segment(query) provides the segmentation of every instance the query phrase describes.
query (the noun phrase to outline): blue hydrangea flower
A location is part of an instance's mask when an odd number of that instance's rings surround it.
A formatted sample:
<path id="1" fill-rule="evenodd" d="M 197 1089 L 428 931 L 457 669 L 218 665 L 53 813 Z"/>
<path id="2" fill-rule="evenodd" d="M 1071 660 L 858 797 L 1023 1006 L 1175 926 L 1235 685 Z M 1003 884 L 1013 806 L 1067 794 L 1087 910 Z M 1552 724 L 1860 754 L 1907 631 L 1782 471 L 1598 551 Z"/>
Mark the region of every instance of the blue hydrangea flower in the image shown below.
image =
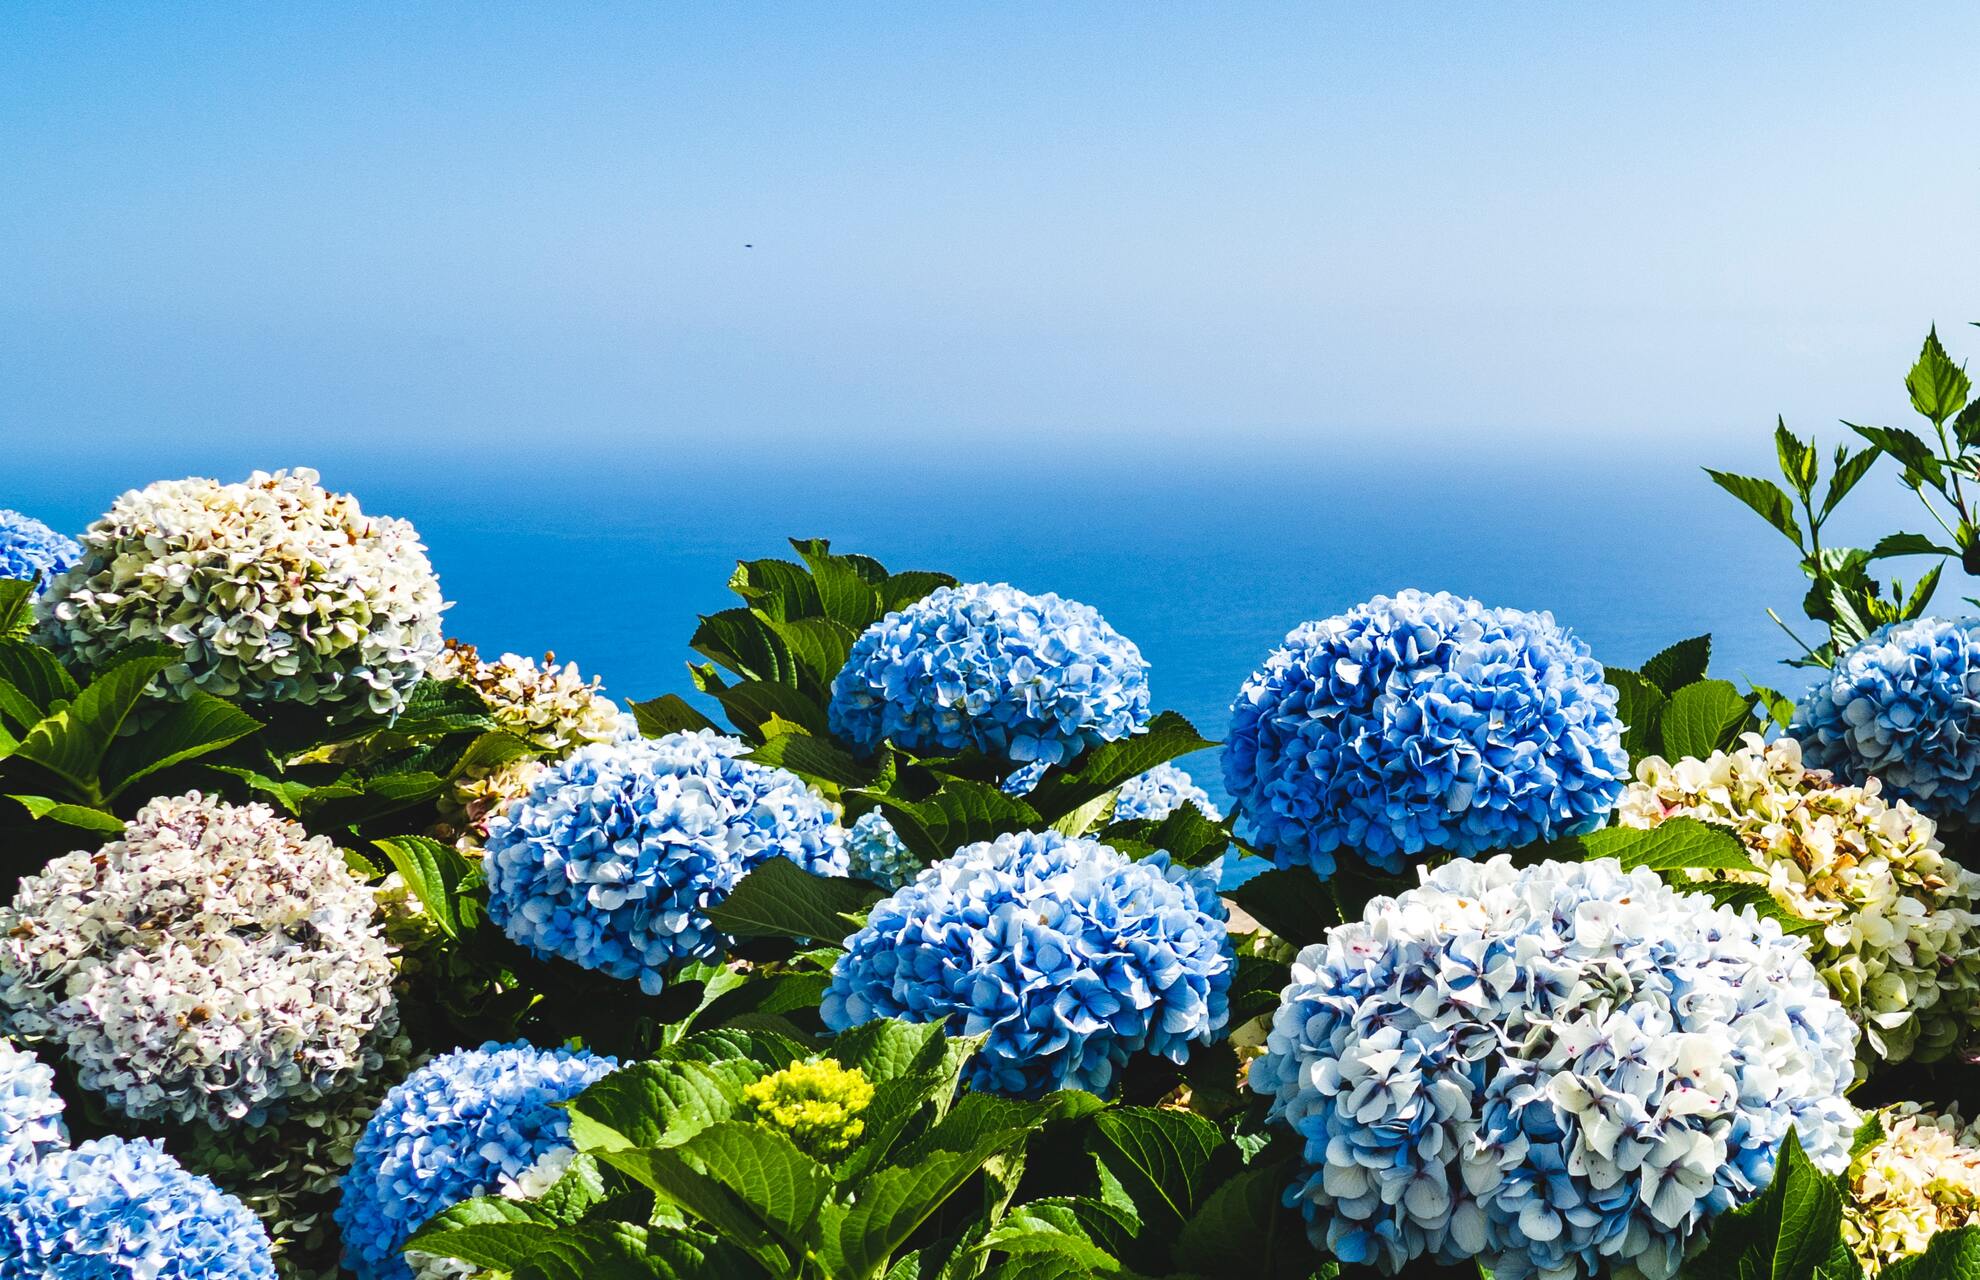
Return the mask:
<path id="1" fill-rule="evenodd" d="M 43 1155 L 67 1147 L 69 1139 L 62 1117 L 64 1104 L 54 1091 L 54 1073 L 33 1055 L 0 1038 L 0 1165 L 37 1159 Z"/>
<path id="2" fill-rule="evenodd" d="M 790 772 L 739 760 L 742 743 L 704 731 L 586 746 L 544 772 L 524 797 L 489 822 L 484 859 L 491 919 L 536 956 L 558 956 L 659 993 L 672 966 L 718 955 L 726 942 L 706 916 L 756 864 L 780 855 L 819 875 L 846 874 L 845 834 L 828 805 Z"/>
<path id="3" fill-rule="evenodd" d="M 0 1166 L 0 1280 L 276 1280 L 271 1241 L 257 1219 L 240 1201 L 221 1192 L 210 1180 L 187 1172 L 155 1142 L 106 1137 L 32 1161 Z"/>
<path id="4" fill-rule="evenodd" d="M 1446 1265 L 1477 1259 L 1498 1280 L 1567 1280 L 1612 1268 L 1667 1280 L 1706 1221 L 1764 1189 L 1790 1128 L 1818 1166 L 1840 1172 L 1858 1119 L 1842 1096 L 1851 1081 L 1857 1030 L 1806 958 L 1804 940 L 1783 935 L 1775 922 L 1670 889 L 1649 869 L 1624 872 L 1614 860 L 1516 867 L 1504 855 L 1483 863 L 1454 862 L 1425 873 L 1420 888 L 1369 903 L 1362 921 L 1342 926 L 1300 953 L 1250 1083 L 1304 1140 L 1304 1170 L 1285 1198 L 1305 1212 L 1313 1239 L 1345 1263 L 1373 1263 L 1388 1274 L 1424 1254 Z"/>
<path id="5" fill-rule="evenodd" d="M 1050 766 L 1050 762 L 1043 760 L 1035 760 L 1013 771 L 1004 777 L 998 786 L 1004 794 L 1014 797 L 1024 797 L 1034 790 Z"/>
<path id="6" fill-rule="evenodd" d="M 901 840 L 891 824 L 876 810 L 861 816 L 850 829 L 846 844 L 849 862 L 849 874 L 892 890 L 902 887 L 914 879 L 926 865 Z"/>
<path id="7" fill-rule="evenodd" d="M 1629 780 L 1615 693 L 1584 644 L 1546 614 L 1488 608 L 1473 600 L 1412 590 L 1370 601 L 1334 618 L 1300 625 L 1243 686 L 1235 703 L 1223 762 L 1227 788 L 1257 838 L 1283 867 L 1306 865 L 1323 877 L 1334 872 L 1336 851 L 1350 850 L 1381 871 L 1397 872 L 1428 849 L 1466 856 L 1584 832 L 1599 825 Z"/>
<path id="8" fill-rule="evenodd" d="M 1048 831 L 1004 836 L 964 847 L 873 908 L 866 926 L 848 940 L 820 1009 L 827 1027 L 838 1031 L 882 1016 L 945 1024 L 952 1035 L 989 1035 L 967 1072 L 971 1087 L 1025 1097 L 1068 1086 L 1104 1094 L 1132 1054 L 1145 1052 L 1184 1062 L 1192 1043 L 1208 1043 L 1228 1021 L 1228 991 L 1235 963 L 1217 890 L 1218 865 L 1192 870 L 1171 866 L 1165 853 L 1136 862 L 1103 843 Z"/>
<path id="9" fill-rule="evenodd" d="M 490 1043 L 473 1050 L 458 1050 L 433 1060 L 388 1093 L 358 1140 L 335 1217 L 344 1241 L 344 1265 L 363 1280 L 411 1280 L 414 1274 L 400 1251 L 416 1230 L 444 1208 L 476 1196 L 502 1193 L 543 1163 L 568 1150 L 569 1116 L 560 1106 L 617 1067 L 615 1060 L 581 1051 L 537 1049 L 525 1043 Z"/>
<path id="10" fill-rule="evenodd" d="M 1935 819 L 1962 824 L 1980 823 L 1980 619 L 1926 618 L 1884 625 L 1850 650 L 1801 698 L 1789 731 L 1802 744 L 1805 762 L 1858 786 L 1875 776 L 1892 796 L 1902 798 Z"/>
<path id="11" fill-rule="evenodd" d="M 1089 606 L 1051 594 L 1032 596 L 1005 584 L 971 584 L 941 589 L 874 624 L 859 637 L 833 687 L 828 719 L 833 732 L 862 751 L 874 751 L 884 739 L 912 752 L 976 750 L 1018 762 L 1066 763 L 1091 746 L 1129 736 L 1144 726 L 1151 714 L 1146 664 L 1137 648 Z"/>
<path id="12" fill-rule="evenodd" d="M 38 574 L 41 580 L 35 594 L 43 592 L 52 578 L 68 570 L 82 557 L 82 548 L 75 540 L 59 533 L 36 519 L 9 509 L 0 509 L 0 578 L 33 579 Z"/>
<path id="13" fill-rule="evenodd" d="M 1194 804 L 1204 815 L 1215 822 L 1224 816 L 1207 794 L 1186 771 L 1172 763 L 1162 763 L 1123 784 L 1117 793 L 1113 814 L 1114 820 L 1159 820 L 1165 818 L 1186 803 Z"/>

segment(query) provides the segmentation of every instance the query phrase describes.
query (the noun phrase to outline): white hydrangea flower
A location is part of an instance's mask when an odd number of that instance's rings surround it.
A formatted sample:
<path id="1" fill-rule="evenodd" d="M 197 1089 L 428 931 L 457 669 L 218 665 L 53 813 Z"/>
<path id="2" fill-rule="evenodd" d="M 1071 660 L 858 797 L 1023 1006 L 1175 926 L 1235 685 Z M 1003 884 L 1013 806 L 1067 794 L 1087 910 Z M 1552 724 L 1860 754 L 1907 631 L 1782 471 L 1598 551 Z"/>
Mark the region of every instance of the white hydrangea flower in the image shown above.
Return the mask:
<path id="1" fill-rule="evenodd" d="M 1934 1233 L 1980 1224 L 1980 1124 L 1968 1124 L 1954 1108 L 1935 1115 L 1915 1103 L 1901 1103 L 1879 1115 L 1885 1137 L 1855 1157 L 1849 1168 L 1843 1223 L 1844 1239 L 1870 1276 L 1902 1257 L 1922 1252 Z"/>
<path id="2" fill-rule="evenodd" d="M 83 1083 L 131 1118 L 210 1124 L 263 1123 L 285 1106 L 337 1094 L 380 1070 L 383 1046 L 397 1031 L 392 958 L 371 893 L 351 872 L 337 847 L 259 804 L 228 806 L 195 793 L 152 801 L 101 851 L 65 854 L 22 882 L 13 905 L 0 911 L 0 1006 L 6 1029 L 26 1040 L 52 1044 L 66 1053 Z"/>
<path id="3" fill-rule="evenodd" d="M 227 484 L 204 478 L 163 481 L 126 493 L 81 535 L 83 559 L 52 582 L 37 604 L 40 639 L 85 665 L 97 665 L 133 643 L 162 640 L 184 647 L 185 661 L 162 674 L 160 695 L 182 695 L 192 689 L 253 701 L 363 704 L 377 714 L 393 713 L 441 650 L 443 601 L 438 582 L 411 523 L 364 514 L 355 498 L 323 490 L 313 470 L 254 472 L 245 483 Z"/>
<path id="4" fill-rule="evenodd" d="M 1877 1059 L 1933 1061 L 1949 1055 L 1980 1033 L 1980 877 L 1943 855 L 1934 823 L 1902 800 L 1888 804 L 1874 777 L 1862 787 L 1838 785 L 1828 773 L 1804 768 L 1801 745 L 1791 738 L 1769 743 L 1749 734 L 1741 750 L 1675 762 L 1647 757 L 1614 812 L 1618 824 L 1648 829 L 1671 817 L 1686 816 L 1731 827 L 1753 858 L 1755 871 L 1718 873 L 1722 878 L 1764 886 L 1787 911 L 1824 926 L 1812 936 L 1811 960 L 1864 1033 L 1859 1076 Z"/>

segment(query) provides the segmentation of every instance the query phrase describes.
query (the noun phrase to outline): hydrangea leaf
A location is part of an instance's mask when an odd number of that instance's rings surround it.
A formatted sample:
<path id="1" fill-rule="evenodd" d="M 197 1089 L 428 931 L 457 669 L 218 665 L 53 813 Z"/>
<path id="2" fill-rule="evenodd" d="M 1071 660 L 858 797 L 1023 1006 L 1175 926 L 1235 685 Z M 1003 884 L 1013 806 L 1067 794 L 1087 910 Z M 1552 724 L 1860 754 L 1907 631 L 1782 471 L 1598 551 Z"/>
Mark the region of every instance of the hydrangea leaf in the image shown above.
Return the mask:
<path id="1" fill-rule="evenodd" d="M 301 816 L 304 810 L 329 800 L 354 798 L 364 794 L 362 787 L 351 782 L 340 781 L 327 784 L 312 784 L 304 781 L 277 779 L 247 768 L 212 763 L 209 768 L 240 778 L 256 793 L 273 800 L 294 816 Z"/>
<path id="2" fill-rule="evenodd" d="M 787 769 L 810 780 L 828 783 L 837 787 L 864 787 L 872 785 L 876 779 L 876 766 L 870 763 L 862 763 L 831 740 L 804 733 L 784 733 L 773 736 L 750 752 L 748 758 L 758 763 Z"/>
<path id="3" fill-rule="evenodd" d="M 1012 1257 L 1041 1253 L 1061 1257 L 1097 1274 L 1118 1274 L 1122 1268 L 1118 1257 L 1088 1236 L 1080 1212 L 1065 1200 L 1043 1200 L 1016 1207 L 978 1243 L 980 1252 L 998 1252 Z"/>
<path id="4" fill-rule="evenodd" d="M 787 858 L 773 855 L 751 870 L 722 901 L 708 907 L 708 918 L 717 928 L 744 937 L 841 938 L 858 929 L 863 913 L 885 894 L 870 883 L 845 877 L 822 877 L 806 871 Z"/>
<path id="5" fill-rule="evenodd" d="M 1748 701 L 1731 682 L 1713 679 L 1694 682 L 1676 690 L 1662 715 L 1660 725 L 1665 755 L 1674 759 L 1689 756 L 1704 758 L 1734 745 L 1742 732 L 1749 731 L 1754 723 Z"/>
<path id="6" fill-rule="evenodd" d="M 1089 749 L 1068 768 L 1050 771 L 1025 798 L 1042 815 L 1053 817 L 1068 813 L 1159 764 L 1219 745 L 1201 736 L 1186 718 L 1170 710 L 1154 715 L 1143 732 Z"/>
<path id="7" fill-rule="evenodd" d="M 1231 843 L 1230 831 L 1224 823 L 1212 821 L 1194 803 L 1185 802 L 1159 820 L 1142 819 L 1109 824 L 1098 836 L 1104 843 L 1114 843 L 1116 837 L 1150 848 L 1167 851 L 1176 865 L 1195 867 L 1204 865 L 1227 852 Z"/>
<path id="8" fill-rule="evenodd" d="M 803 1152 L 786 1135 L 754 1123 L 726 1121 L 706 1127 L 671 1148 L 671 1154 L 725 1186 L 788 1246 L 793 1256 L 803 1256 L 816 1214 L 835 1185 L 828 1170 Z"/>
<path id="9" fill-rule="evenodd" d="M 482 695 L 465 681 L 423 679 L 413 687 L 400 711 L 384 728 L 384 732 L 407 738 L 434 737 L 463 732 L 478 732 L 496 728 Z"/>
<path id="10" fill-rule="evenodd" d="M 600 1152 L 600 1158 L 708 1225 L 718 1236 L 742 1249 L 774 1276 L 796 1274 L 789 1253 L 768 1238 L 764 1222 L 736 1191 L 693 1165 L 674 1149 L 647 1147 Z"/>
<path id="11" fill-rule="evenodd" d="M 1212 1190 L 1212 1163 L 1223 1142 L 1214 1124 L 1189 1112 L 1150 1108 L 1122 1108 L 1097 1115 L 1088 1146 L 1097 1160 L 1115 1177 L 1131 1199 L 1141 1219 L 1167 1238 L 1173 1236 L 1196 1214 Z"/>
<path id="12" fill-rule="evenodd" d="M 1662 753 L 1663 745 L 1660 724 L 1669 699 L 1664 691 L 1647 676 L 1626 669 L 1606 668 L 1605 678 L 1618 692 L 1617 714 L 1624 726 L 1623 747 L 1631 762 Z"/>
<path id="13" fill-rule="evenodd" d="M 828 736 L 826 713 L 817 699 L 792 686 L 772 681 L 746 679 L 733 684 L 709 687 L 706 691 L 715 697 L 736 729 L 751 741 L 760 742 L 770 735 L 764 729 L 774 719 L 780 719 L 802 727 L 808 733 L 821 737 Z"/>
<path id="14" fill-rule="evenodd" d="M 1951 359 L 1938 337 L 1934 326 L 1923 343 L 1919 358 L 1906 376 L 1906 385 L 1913 408 L 1937 426 L 1954 416 L 1966 405 L 1972 385 L 1963 368 Z"/>
<path id="15" fill-rule="evenodd" d="M 0 678 L 32 703 L 34 710 L 33 720 L 37 720 L 54 709 L 56 703 L 75 699 L 80 687 L 50 651 L 40 646 L 17 640 L 0 640 Z"/>
<path id="16" fill-rule="evenodd" d="M 1661 651 L 1644 663 L 1641 675 L 1665 695 L 1674 695 L 1681 687 L 1705 679 L 1709 663 L 1711 640 L 1709 634 L 1682 640 Z"/>
<path id="17" fill-rule="evenodd" d="M 1823 928 L 1823 921 L 1800 917 L 1788 910 L 1763 886 L 1743 883 L 1697 883 L 1681 875 L 1666 875 L 1667 882 L 1682 890 L 1704 892 L 1720 905 L 1730 906 L 1737 910 L 1752 909 L 1757 915 L 1775 920 L 1786 934 L 1811 933 Z"/>
<path id="18" fill-rule="evenodd" d="M 909 1022 L 892 1019 L 875 1019 L 842 1032 L 833 1043 L 832 1056 L 845 1068 L 857 1069 L 876 1084 L 899 1077 L 922 1076 L 946 1070 L 951 1079 L 980 1041 L 973 1039 L 950 1040 L 939 1022 Z"/>
<path id="19" fill-rule="evenodd" d="M 880 1270 L 915 1231 L 970 1179 L 992 1153 L 939 1152 L 915 1164 L 890 1165 L 863 1181 L 855 1202 L 829 1201 L 820 1214 L 819 1256 L 833 1275 L 868 1276 Z"/>
<path id="20" fill-rule="evenodd" d="M 957 585 L 957 579 L 948 574 L 928 571 L 906 571 L 890 575 L 879 585 L 883 609 L 889 612 L 901 610 L 938 589 Z"/>
<path id="21" fill-rule="evenodd" d="M 1290 978 L 1290 966 L 1285 962 L 1241 954 L 1237 959 L 1237 971 L 1229 993 L 1233 1025 L 1272 1011 L 1278 1007 L 1280 994 Z"/>
<path id="22" fill-rule="evenodd" d="M 744 1103 L 743 1087 L 773 1068 L 736 1058 L 718 1065 L 705 1062 L 656 1059 L 633 1063 L 591 1085 L 569 1103 L 571 1141 L 581 1150 L 598 1153 L 655 1148 L 683 1140 L 704 1128 L 732 1117 Z"/>
<path id="23" fill-rule="evenodd" d="M 779 620 L 817 616 L 823 611 L 818 588 L 805 568 L 789 561 L 774 559 L 739 561 L 728 583 L 729 589 L 747 601 L 754 610 Z"/>
<path id="24" fill-rule="evenodd" d="M 655 738 L 678 732 L 687 732 L 717 729 L 715 723 L 676 694 L 670 693 L 654 699 L 630 704 L 641 733 L 647 737 Z"/>
<path id="25" fill-rule="evenodd" d="M 220 749 L 258 731 L 263 724 L 223 699 L 195 689 L 163 713 L 156 722 L 147 725 L 143 734 L 120 737 L 109 746 L 100 768 L 106 798 L 114 798 L 136 782 L 159 771 Z"/>
<path id="26" fill-rule="evenodd" d="M 474 868 L 457 850 L 437 840 L 421 836 L 404 836 L 376 840 L 372 843 L 385 854 L 437 926 L 447 937 L 458 939 L 473 926 L 476 908 L 467 894 Z"/>
<path id="27" fill-rule="evenodd" d="M 1326 886 L 1311 871 L 1301 868 L 1267 870 L 1231 891 L 1227 896 L 1273 934 L 1297 947 L 1320 941 L 1328 929 L 1342 920 L 1339 908 Z"/>
<path id="28" fill-rule="evenodd" d="M 13 755 L 44 767 L 92 801 L 102 798 L 98 774 L 102 761 L 153 679 L 178 661 L 176 649 L 164 654 L 149 646 L 144 652 L 132 651 L 79 692 L 69 704 L 46 717 L 27 733 Z"/>
<path id="29" fill-rule="evenodd" d="M 604 1220 L 587 1222 L 558 1231 L 510 1275 L 510 1280 L 763 1280 L 763 1264 L 744 1250 L 704 1236 L 654 1230 L 631 1223 Z"/>
<path id="30" fill-rule="evenodd" d="M 1588 858 L 1615 858 L 1627 869 L 1644 866 L 1657 871 L 1712 869 L 1752 870 L 1752 859 L 1735 835 L 1724 827 L 1688 817 L 1676 817 L 1651 828 L 1610 827 L 1576 838 Z"/>
<path id="31" fill-rule="evenodd" d="M 1836 1181 L 1821 1171 L 1806 1157 L 1792 1128 L 1778 1154 L 1774 1179 L 1761 1196 L 1718 1217 L 1702 1252 L 1685 1264 L 1686 1280 L 1807 1280 L 1819 1273 L 1837 1277 L 1862 1275 L 1841 1236 L 1842 1200 Z"/>
<path id="32" fill-rule="evenodd" d="M 66 803 L 46 797 L 31 795 L 11 795 L 6 798 L 19 802 L 37 820 L 48 820 L 85 830 L 114 834 L 122 833 L 125 824 L 123 820 L 106 811 L 88 806 Z"/>
<path id="33" fill-rule="evenodd" d="M 1304 1254 L 1308 1246 L 1298 1215 L 1286 1210 L 1281 1196 L 1288 1179 L 1288 1170 L 1276 1164 L 1248 1168 L 1216 1186 L 1184 1223 L 1174 1245 L 1174 1259 L 1182 1268 L 1212 1276 L 1222 1273 L 1231 1258 L 1245 1258 L 1254 1275 L 1279 1275 L 1277 1251 L 1282 1242 L 1292 1242 L 1293 1251 Z"/>
<path id="34" fill-rule="evenodd" d="M 497 1197 L 479 1197 L 443 1210 L 415 1233 L 408 1242 L 407 1249 L 455 1259 L 504 1272 L 513 1272 L 536 1255 L 556 1232 L 558 1224 L 534 1210 L 533 1206 Z"/>
<path id="35" fill-rule="evenodd" d="M 1744 503 L 1799 547 L 1804 539 L 1795 517 L 1790 498 L 1779 486 L 1768 480 L 1705 468 L 1709 477 L 1723 489 Z"/>
<path id="36" fill-rule="evenodd" d="M 784 641 L 748 608 L 736 608 L 701 616 L 699 625 L 690 640 L 691 648 L 736 675 L 748 679 L 796 687 L 800 666 Z"/>
<path id="37" fill-rule="evenodd" d="M 0 578 L 0 638 L 17 636 L 24 633 L 30 624 L 32 615 L 29 605 L 40 582 L 40 575 L 24 579 L 8 577 Z"/>
<path id="38" fill-rule="evenodd" d="M 1008 832 L 1036 829 L 1046 821 L 1030 799 L 1009 797 L 994 785 L 955 778 L 944 782 L 938 792 L 924 799 L 915 800 L 875 790 L 862 789 L 849 792 L 847 797 L 881 809 L 903 843 L 926 862 L 944 859 L 966 845 L 991 839 Z"/>

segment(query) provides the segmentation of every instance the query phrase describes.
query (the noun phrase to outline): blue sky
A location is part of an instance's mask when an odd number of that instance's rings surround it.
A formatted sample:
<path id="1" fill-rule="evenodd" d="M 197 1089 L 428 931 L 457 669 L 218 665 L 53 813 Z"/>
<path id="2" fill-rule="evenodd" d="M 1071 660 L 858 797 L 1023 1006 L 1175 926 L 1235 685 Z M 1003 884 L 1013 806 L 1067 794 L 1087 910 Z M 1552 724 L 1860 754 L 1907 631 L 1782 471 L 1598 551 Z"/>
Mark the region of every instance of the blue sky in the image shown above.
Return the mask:
<path id="1" fill-rule="evenodd" d="M 1806 427 L 1898 415 L 1900 374 L 1928 321 L 1980 352 L 1980 196 L 1970 79 L 1980 8 L 1951 5 L 381 5 L 26 5 L 10 6 L 0 66 L 0 433 L 18 446 L 170 454 L 227 446 L 282 462 L 371 449 L 479 452 L 515 466 L 547 448 L 668 449 L 712 463 L 767 441 L 798 452 L 878 447 L 1007 472 L 1031 463 L 1014 441 L 1096 450 L 1364 453 L 1383 447 L 1591 458 L 1670 449 L 1692 457 L 1734 432 L 1750 454 L 1776 411 Z"/>

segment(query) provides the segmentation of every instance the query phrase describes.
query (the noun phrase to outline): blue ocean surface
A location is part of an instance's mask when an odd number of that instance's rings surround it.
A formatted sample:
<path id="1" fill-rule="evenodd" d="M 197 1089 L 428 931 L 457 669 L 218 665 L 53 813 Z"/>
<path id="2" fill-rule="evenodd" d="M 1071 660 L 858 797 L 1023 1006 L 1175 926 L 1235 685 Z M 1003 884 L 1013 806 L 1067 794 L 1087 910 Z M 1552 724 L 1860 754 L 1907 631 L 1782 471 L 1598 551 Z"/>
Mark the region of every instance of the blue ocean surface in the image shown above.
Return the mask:
<path id="1" fill-rule="evenodd" d="M 690 689 L 684 666 L 696 617 L 734 604 L 725 586 L 736 559 L 790 555 L 784 536 L 823 536 L 899 569 L 922 568 L 1069 596 L 1095 605 L 1150 660 L 1156 705 L 1181 711 L 1211 739 L 1223 736 L 1232 695 L 1292 626 L 1408 586 L 1470 594 L 1492 604 L 1551 611 L 1609 664 L 1633 666 L 1675 639 L 1711 632 L 1714 673 L 1799 693 L 1808 677 L 1779 663 L 1794 647 L 1763 611 L 1768 604 L 1795 621 L 1803 588 L 1790 545 L 1706 479 L 1699 463 L 1765 471 L 1764 434 L 1728 447 L 1729 458 L 1589 457 L 1542 440 L 1478 451 L 1375 434 L 1297 448 L 1210 448 L 1188 457 L 1110 448 L 929 449 L 794 453 L 661 448 L 353 457 L 202 444 L 96 457 L 42 452 L 9 468 L 0 500 L 69 530 L 80 529 L 122 490 L 166 475 L 209 474 L 237 480 L 256 466 L 315 465 L 329 486 L 358 493 L 368 511 L 408 517 L 420 528 L 450 601 L 448 631 L 485 648 L 573 659 L 623 701 Z M 1862 537 L 1917 522 L 1892 476 L 1875 472 L 1837 525 Z M 1214 753 L 1184 762 L 1214 796 L 1223 794 Z M 1938 608 L 1956 610 L 1963 586 L 1949 579 Z"/>

